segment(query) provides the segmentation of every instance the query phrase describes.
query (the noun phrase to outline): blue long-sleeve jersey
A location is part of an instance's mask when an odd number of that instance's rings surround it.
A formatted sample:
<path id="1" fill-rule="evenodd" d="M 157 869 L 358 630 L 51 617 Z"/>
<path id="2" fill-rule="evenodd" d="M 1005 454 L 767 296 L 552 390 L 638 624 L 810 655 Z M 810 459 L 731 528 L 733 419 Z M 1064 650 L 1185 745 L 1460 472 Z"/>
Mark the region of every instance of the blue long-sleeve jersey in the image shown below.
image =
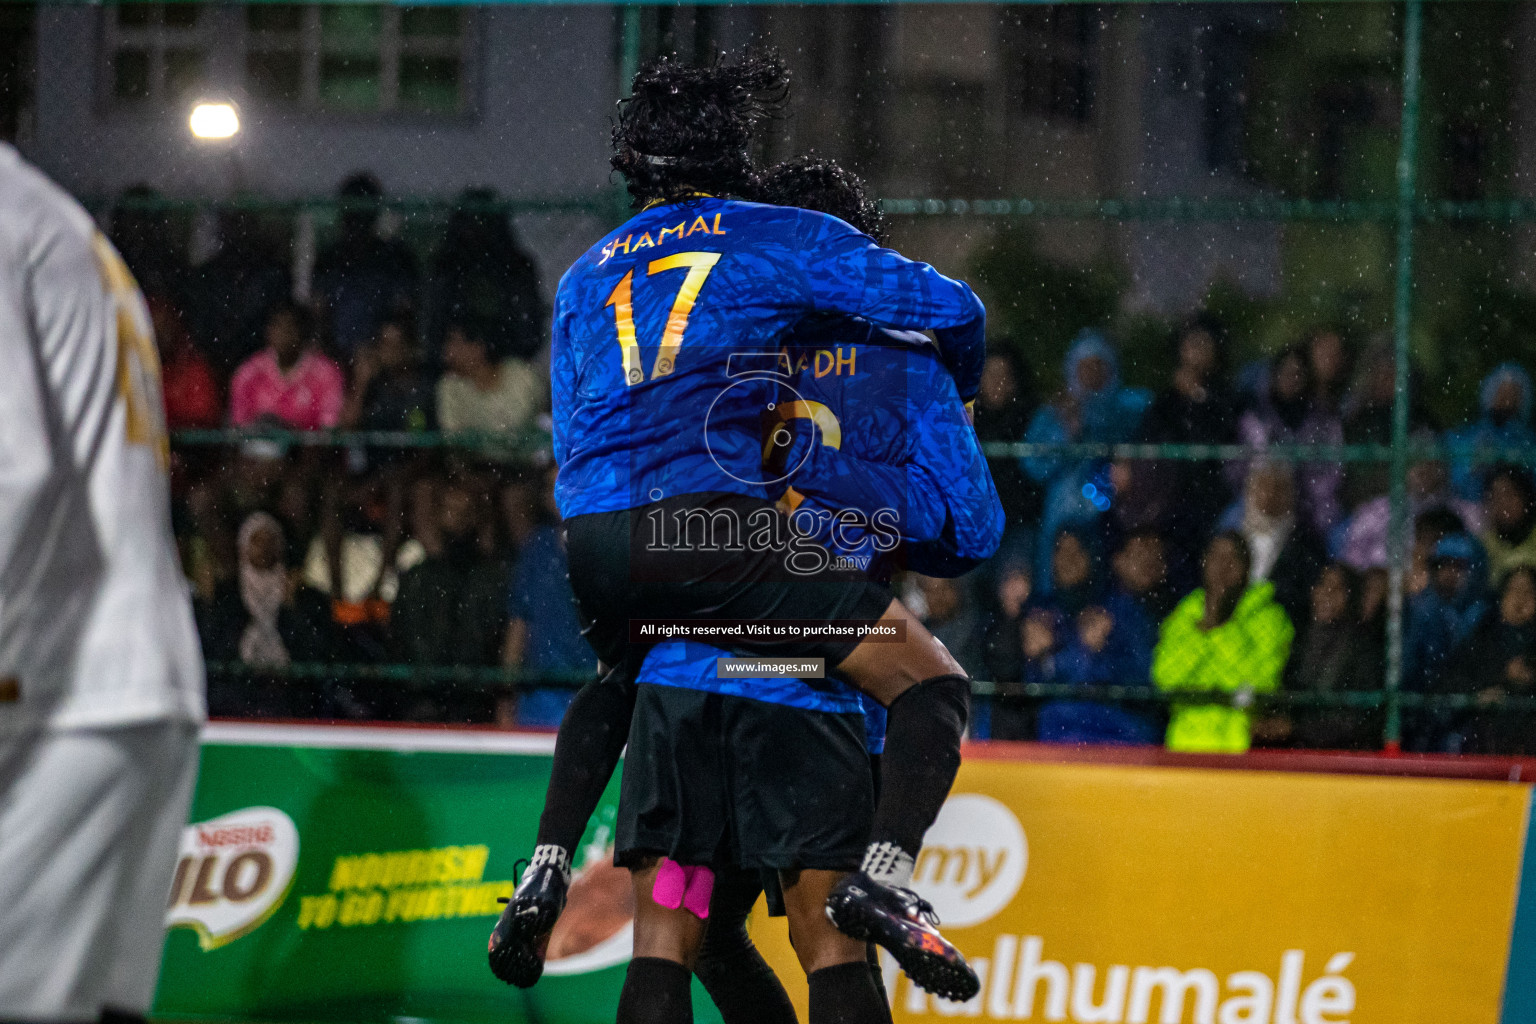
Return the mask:
<path id="1" fill-rule="evenodd" d="M 813 313 L 843 313 L 886 327 L 935 331 L 963 398 L 974 397 L 984 359 L 984 308 L 969 287 L 879 245 L 838 218 L 799 209 L 707 198 L 646 209 L 593 247 L 566 272 L 558 288 L 553 316 L 551 363 L 557 502 L 563 517 L 640 507 L 665 497 L 719 490 L 764 498 L 777 497 L 762 471 L 761 417 L 774 405 L 778 385 L 762 377 L 741 377 L 733 356 L 778 351 L 791 329 Z"/>
<path id="2" fill-rule="evenodd" d="M 894 345 L 866 322 L 842 320 L 808 322 L 785 349 L 792 376 L 778 403 L 786 420 L 803 420 L 815 427 L 799 436 L 810 439 L 810 451 L 788 480 L 798 503 L 794 512 L 834 554 L 852 558 L 872 557 L 871 569 L 898 546 L 911 567 L 931 575 L 960 575 L 996 551 L 1006 520 L 980 445 L 955 385 L 931 344 Z M 638 682 L 705 690 L 811 710 L 843 712 L 865 708 L 871 752 L 878 752 L 883 741 L 884 711 L 835 678 L 818 684 L 794 678 L 716 679 L 716 659 L 728 653 L 695 641 L 668 641 L 649 651 Z M 858 513 L 857 522 L 837 517 L 844 509 Z"/>
<path id="3" fill-rule="evenodd" d="M 895 533 L 907 567 L 926 575 L 953 577 L 973 569 L 997 550 L 1006 519 L 985 458 L 956 385 L 933 346 L 922 335 L 902 335 L 846 318 L 817 318 L 804 323 L 792 336 L 788 359 L 795 374 L 788 404 L 779 403 L 786 419 L 803 419 L 815 428 L 799 435 L 809 443 L 805 458 L 788 478 L 796 525 L 803 524 L 831 552 L 853 558 L 874 555 L 867 568 L 876 576 L 888 575 Z M 860 515 L 838 518 L 845 509 Z"/>

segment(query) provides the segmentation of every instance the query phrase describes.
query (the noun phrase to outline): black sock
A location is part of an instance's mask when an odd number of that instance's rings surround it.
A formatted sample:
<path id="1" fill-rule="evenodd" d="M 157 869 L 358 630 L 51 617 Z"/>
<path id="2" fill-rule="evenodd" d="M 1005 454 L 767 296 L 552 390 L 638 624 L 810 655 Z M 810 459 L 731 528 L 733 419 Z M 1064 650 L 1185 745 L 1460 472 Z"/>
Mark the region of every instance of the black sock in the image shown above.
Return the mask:
<path id="1" fill-rule="evenodd" d="M 884 979 L 878 954 L 879 948 L 875 943 L 869 941 L 866 945 L 866 958 L 874 983 L 883 1002 L 890 1004 L 890 997 L 885 987 Z"/>
<path id="2" fill-rule="evenodd" d="M 858 960 L 815 971 L 808 976 L 809 994 L 809 1024 L 889 1024 L 892 1020 L 890 1009 L 876 987 L 867 960 Z"/>
<path id="3" fill-rule="evenodd" d="M 551 775 L 537 833 L 537 846 L 560 846 L 571 860 L 588 822 L 612 776 L 627 740 L 637 692 L 633 676 L 621 666 L 584 685 L 573 699 L 558 730 Z"/>
<path id="4" fill-rule="evenodd" d="M 960 763 L 960 743 L 967 723 L 970 685 L 964 676 L 948 675 L 926 679 L 907 690 L 889 706 L 885 749 L 881 758 L 881 798 L 877 804 L 870 844 L 891 843 L 910 858 L 917 854 L 924 834 L 935 820 L 951 788 Z"/>
<path id="5" fill-rule="evenodd" d="M 691 972 L 681 964 L 661 958 L 640 957 L 630 960 L 618 1006 L 616 1024 L 692 1024 Z"/>
<path id="6" fill-rule="evenodd" d="M 726 869 L 717 872 L 711 900 L 707 927 L 694 972 L 719 1010 L 725 1024 L 798 1024 L 795 1010 L 781 982 L 752 942 L 746 927 L 747 918 L 762 890 L 761 876 L 756 870 Z"/>
<path id="7" fill-rule="evenodd" d="M 700 961 L 696 968 L 696 974 L 718 1009 L 725 1024 L 796 1024 L 797 1020 L 793 1004 L 779 979 L 755 946 L 731 954 Z"/>

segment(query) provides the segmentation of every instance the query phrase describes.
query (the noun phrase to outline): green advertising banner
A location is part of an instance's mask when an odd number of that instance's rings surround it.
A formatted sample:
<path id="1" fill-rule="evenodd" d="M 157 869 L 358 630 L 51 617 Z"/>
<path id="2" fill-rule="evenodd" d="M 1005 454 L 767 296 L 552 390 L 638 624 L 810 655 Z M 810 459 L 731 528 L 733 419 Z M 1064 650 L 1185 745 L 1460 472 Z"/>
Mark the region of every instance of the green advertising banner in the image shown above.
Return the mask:
<path id="1" fill-rule="evenodd" d="M 582 1024 L 612 1021 L 630 950 L 633 904 L 627 872 L 612 866 L 612 829 L 619 787 L 611 785 L 578 853 L 570 904 L 552 940 L 546 977 L 530 992 L 510 987 L 493 978 L 486 964 L 486 943 L 504 897 L 512 892 L 517 859 L 530 853 L 550 767 L 553 736 L 445 730 L 213 724 L 205 732 L 200 779 L 171 894 L 164 961 L 154 1010 L 156 1018 L 294 1022 L 479 1021 Z M 697 1020 L 720 1020 L 696 985 Z"/>

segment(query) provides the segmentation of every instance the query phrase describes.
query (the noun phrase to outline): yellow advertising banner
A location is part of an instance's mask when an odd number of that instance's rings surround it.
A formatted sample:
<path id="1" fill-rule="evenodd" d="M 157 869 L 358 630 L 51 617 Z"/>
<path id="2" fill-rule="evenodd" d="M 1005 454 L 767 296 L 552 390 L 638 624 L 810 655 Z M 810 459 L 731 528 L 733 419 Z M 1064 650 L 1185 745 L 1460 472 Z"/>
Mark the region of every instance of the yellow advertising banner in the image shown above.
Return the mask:
<path id="1" fill-rule="evenodd" d="M 885 975 L 897 1022 L 959 1018 L 1129 1024 L 1498 1024 L 1530 790 L 1518 784 L 1225 770 L 972 761 L 966 762 L 944 812 L 929 834 L 914 884 L 938 909 L 945 934 L 959 945 L 983 979 L 981 995 L 964 1006 L 931 999 L 889 968 Z M 754 935 L 805 1013 L 805 984 L 780 923 L 754 914 Z"/>

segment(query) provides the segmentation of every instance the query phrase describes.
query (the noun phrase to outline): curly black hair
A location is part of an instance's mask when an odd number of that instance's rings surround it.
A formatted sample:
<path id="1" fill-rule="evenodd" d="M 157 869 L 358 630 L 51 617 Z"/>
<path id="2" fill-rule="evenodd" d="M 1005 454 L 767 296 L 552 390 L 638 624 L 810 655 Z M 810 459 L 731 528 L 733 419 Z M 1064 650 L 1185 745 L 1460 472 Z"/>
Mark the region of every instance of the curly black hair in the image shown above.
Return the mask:
<path id="1" fill-rule="evenodd" d="M 868 196 L 866 183 L 856 174 L 830 159 L 803 156 L 780 163 L 762 174 L 757 196 L 763 202 L 777 205 L 798 207 L 836 216 L 879 242 L 884 233 L 883 217 L 877 202 Z"/>
<path id="2" fill-rule="evenodd" d="M 744 196 L 755 193 L 758 177 L 749 152 L 753 130 L 761 120 L 782 108 L 788 94 L 789 74 L 784 62 L 772 51 L 754 51 L 729 64 L 720 59 L 707 66 L 685 64 L 666 56 L 646 64 L 635 76 L 630 96 L 620 102 L 618 119 L 612 130 L 612 167 L 623 175 L 637 207 L 657 200 L 677 201 L 698 193 Z"/>

